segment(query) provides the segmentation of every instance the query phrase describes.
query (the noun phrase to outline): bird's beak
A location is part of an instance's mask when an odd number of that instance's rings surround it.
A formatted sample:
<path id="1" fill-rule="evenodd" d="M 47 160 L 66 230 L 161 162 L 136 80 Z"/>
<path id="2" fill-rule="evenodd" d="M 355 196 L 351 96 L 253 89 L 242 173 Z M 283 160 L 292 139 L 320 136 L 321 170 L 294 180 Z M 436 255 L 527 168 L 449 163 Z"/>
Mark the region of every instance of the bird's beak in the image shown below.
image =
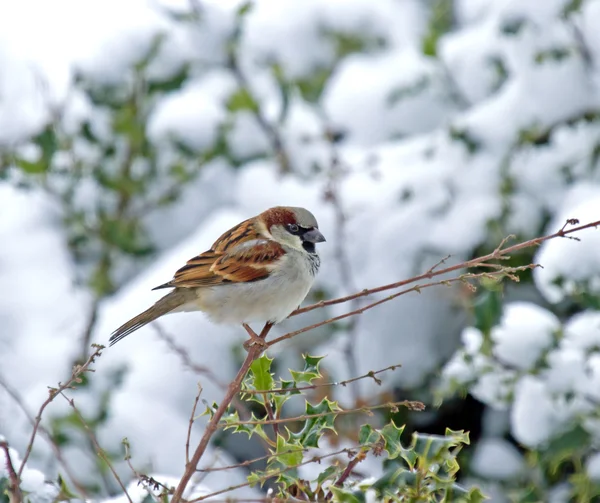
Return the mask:
<path id="1" fill-rule="evenodd" d="M 316 228 L 313 228 L 303 234 L 302 239 L 309 242 L 314 243 L 325 242 L 326 240 L 322 233 Z"/>

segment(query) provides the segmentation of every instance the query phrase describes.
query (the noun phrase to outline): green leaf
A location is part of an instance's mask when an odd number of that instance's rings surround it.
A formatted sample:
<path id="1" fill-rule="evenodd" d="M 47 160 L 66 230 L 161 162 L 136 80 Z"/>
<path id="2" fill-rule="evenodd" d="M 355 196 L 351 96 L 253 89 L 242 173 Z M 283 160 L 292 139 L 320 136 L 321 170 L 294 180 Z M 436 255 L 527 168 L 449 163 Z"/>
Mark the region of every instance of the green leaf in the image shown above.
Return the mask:
<path id="1" fill-rule="evenodd" d="M 591 438 L 588 432 L 579 425 L 575 425 L 571 430 L 559 435 L 551 440 L 547 449 L 541 453 L 541 461 L 548 466 L 551 473 L 556 473 L 562 463 L 581 455 L 588 450 L 591 442 Z"/>
<path id="2" fill-rule="evenodd" d="M 319 474 L 316 480 L 317 483 L 320 487 L 325 481 L 334 479 L 335 478 L 340 470 L 338 467 L 334 466 L 329 466 L 329 467 Z"/>
<path id="3" fill-rule="evenodd" d="M 364 493 L 357 491 L 353 492 L 345 489 L 334 486 L 330 488 L 334 497 L 333 501 L 343 503 L 362 503 L 366 502 Z"/>
<path id="4" fill-rule="evenodd" d="M 273 378 L 270 370 L 273 359 L 268 357 L 267 355 L 262 355 L 251 364 L 250 371 L 252 374 L 253 380 L 253 384 L 256 390 L 269 390 L 273 389 Z"/>
<path id="5" fill-rule="evenodd" d="M 361 445 L 372 444 L 378 443 L 382 436 L 380 432 L 372 428 L 372 425 L 366 424 L 360 427 L 358 440 Z"/>
<path id="6" fill-rule="evenodd" d="M 280 434 L 277 437 L 276 451 L 275 452 L 276 456 L 270 458 L 268 466 L 270 469 L 276 467 L 285 468 L 299 465 L 302 461 L 304 448 L 296 442 L 287 442 Z"/>
<path id="7" fill-rule="evenodd" d="M 243 87 L 240 88 L 231 95 L 230 96 L 226 103 L 226 108 L 231 112 L 236 112 L 246 110 L 255 113 L 259 111 L 259 106 L 257 102 L 247 88 Z"/>
<path id="8" fill-rule="evenodd" d="M 305 447 L 318 447 L 318 442 L 325 430 L 335 431 L 334 424 L 336 416 L 335 412 L 341 410 L 336 402 L 332 402 L 325 398 L 318 405 L 314 406 L 307 402 L 305 415 L 324 414 L 324 415 L 307 419 L 304 426 L 300 432 L 296 433 L 291 433 L 291 437 L 299 441 L 299 443 Z"/>
<path id="9" fill-rule="evenodd" d="M 391 422 L 385 426 L 381 429 L 381 433 L 385 441 L 385 449 L 390 459 L 394 459 L 401 455 L 404 450 L 401 443 L 401 436 L 404 430 L 404 426 L 399 428 L 395 426 L 395 424 Z"/>
<path id="10" fill-rule="evenodd" d="M 319 366 L 320 362 L 324 357 L 315 356 L 307 355 L 302 355 L 305 363 L 304 367 L 302 371 L 295 371 L 290 369 L 290 373 L 292 376 L 296 386 L 300 383 L 305 383 L 312 384 L 313 381 L 321 377 L 321 374 L 319 370 Z"/>
<path id="11" fill-rule="evenodd" d="M 387 471 L 379 478 L 371 484 L 371 488 L 374 489 L 378 497 L 381 498 L 388 494 L 394 494 L 398 492 L 398 488 L 415 484 L 416 474 L 402 467 L 399 468 L 394 468 Z"/>

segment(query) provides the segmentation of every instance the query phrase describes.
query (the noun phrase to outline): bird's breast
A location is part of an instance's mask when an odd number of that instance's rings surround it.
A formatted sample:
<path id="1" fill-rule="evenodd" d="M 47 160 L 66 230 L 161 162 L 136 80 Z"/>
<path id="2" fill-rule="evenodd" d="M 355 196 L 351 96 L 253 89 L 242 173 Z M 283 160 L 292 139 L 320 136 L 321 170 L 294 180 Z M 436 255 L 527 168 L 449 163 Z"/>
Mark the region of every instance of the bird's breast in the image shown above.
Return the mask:
<path id="1" fill-rule="evenodd" d="M 299 255 L 286 256 L 280 267 L 268 277 L 264 279 L 246 283 L 226 284 L 213 287 L 197 289 L 198 300 L 195 307 L 204 312 L 214 321 L 220 323 L 237 323 L 264 322 L 269 321 L 277 323 L 283 320 L 303 302 L 312 285 L 320 264 L 318 255 L 297 254 Z"/>

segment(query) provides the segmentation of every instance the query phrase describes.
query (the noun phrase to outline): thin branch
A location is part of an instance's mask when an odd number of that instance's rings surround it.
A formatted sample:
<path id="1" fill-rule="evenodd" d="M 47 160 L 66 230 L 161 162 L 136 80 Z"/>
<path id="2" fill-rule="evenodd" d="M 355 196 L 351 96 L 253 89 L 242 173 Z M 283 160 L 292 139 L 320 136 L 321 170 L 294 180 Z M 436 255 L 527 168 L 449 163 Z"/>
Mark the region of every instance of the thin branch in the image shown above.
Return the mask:
<path id="1" fill-rule="evenodd" d="M 82 365 L 74 365 L 72 373 L 68 381 L 64 384 L 58 383 L 58 388 L 49 388 L 49 395 L 38 411 L 33 424 L 33 430 L 30 437 L 25 454 L 18 472 L 19 480 L 31 453 L 36 436 L 39 429 L 43 413 L 46 407 L 53 401 L 56 396 L 65 390 L 73 387 L 73 384 L 81 382 L 80 376 L 86 372 L 94 371 L 88 367 L 94 362 L 97 357 L 101 356 L 101 351 L 105 348 L 102 345 L 92 344 L 94 351 Z"/>
<path id="2" fill-rule="evenodd" d="M 240 390 L 242 382 L 246 375 L 253 361 L 258 358 L 265 348 L 256 344 L 249 347 L 247 356 L 234 379 L 229 386 L 225 396 L 216 410 L 213 414 L 197 447 L 190 462 L 186 464 L 185 470 L 172 498 L 171 503 L 181 503 L 184 491 L 195 472 L 198 464 L 207 447 L 212 436 L 218 429 L 219 422 L 234 398 Z M 264 340 L 273 325 L 267 322 L 261 332 L 257 337 Z"/>
<path id="3" fill-rule="evenodd" d="M 167 344 L 168 348 L 178 355 L 185 367 L 191 370 L 196 374 L 205 376 L 216 385 L 223 389 L 226 387 L 225 383 L 221 382 L 216 376 L 208 367 L 197 364 L 191 359 L 186 349 L 178 345 L 173 338 L 158 322 L 155 322 L 150 325 L 156 332 L 159 338 Z"/>
<path id="4" fill-rule="evenodd" d="M 189 464 L 189 453 L 190 441 L 193 424 L 195 419 L 195 415 L 197 407 L 201 394 L 203 390 L 200 384 L 198 382 L 198 390 L 195 398 L 190 417 L 189 421 L 185 447 L 185 453 L 186 465 Z"/>
<path id="5" fill-rule="evenodd" d="M 112 463 L 100 445 L 94 433 L 85 420 L 79 409 L 75 406 L 74 399 L 71 399 L 65 395 L 63 391 L 59 391 L 60 395 L 64 398 L 71 407 L 85 429 L 88 436 L 95 448 L 98 456 L 105 462 L 130 503 L 134 503 L 130 497 L 124 484 L 117 473 Z"/>
<path id="6" fill-rule="evenodd" d="M 0 440 L 0 449 L 4 450 L 6 469 L 8 474 L 9 484 L 7 489 L 9 494 L 9 503 L 20 503 L 24 501 L 22 492 L 20 486 L 20 476 L 16 473 L 10 454 L 8 442 L 4 440 Z"/>
<path id="7" fill-rule="evenodd" d="M 256 121 L 267 137 L 280 169 L 280 174 L 285 174 L 291 172 L 291 164 L 289 156 L 285 149 L 283 140 L 279 132 L 269 121 L 264 114 L 258 102 L 256 107 L 251 107 L 251 112 L 254 116 Z M 234 77 L 239 87 L 244 90 L 252 96 L 252 92 L 248 81 L 240 67 L 237 56 L 233 50 L 229 55 L 228 66 Z"/>
<path id="8" fill-rule="evenodd" d="M 290 317 L 324 307 L 348 302 L 354 299 L 397 288 L 426 279 L 463 269 L 474 267 L 480 267 L 490 260 L 504 259 L 511 253 L 536 246 L 546 241 L 559 237 L 566 237 L 570 234 L 584 230 L 592 227 L 597 228 L 600 224 L 600 220 L 566 230 L 565 227 L 579 221 L 576 219 L 568 219 L 564 227 L 552 234 L 528 240 L 503 249 L 499 248 L 495 249 L 492 253 L 442 269 L 434 271 L 430 270 L 423 274 L 404 280 L 370 289 L 366 289 L 351 295 L 317 303 L 298 309 L 291 314 Z"/>
<path id="9" fill-rule="evenodd" d="M 343 205 L 339 193 L 339 184 L 343 171 L 342 163 L 335 140 L 335 132 L 327 127 L 325 136 L 328 142 L 330 153 L 330 168 L 328 174 L 328 184 L 325 198 L 333 205 L 335 221 L 335 228 L 334 253 L 338 267 L 341 283 L 346 292 L 351 292 L 356 290 L 352 269 L 347 251 L 346 226 L 347 219 L 343 209 Z M 353 376 L 358 374 L 358 365 L 355 354 L 357 331 L 356 323 L 352 321 L 346 331 L 346 338 L 343 349 L 348 369 L 348 375 Z M 358 388 L 352 386 L 350 390 L 354 403 L 358 403 L 359 399 Z M 360 299 L 356 298 L 351 301 L 350 310 L 357 310 L 360 306 Z"/>
<path id="10" fill-rule="evenodd" d="M 467 283 L 467 279 L 490 278 L 496 278 L 512 274 L 512 273 L 537 267 L 536 263 L 531 265 L 508 268 L 503 268 L 495 271 L 480 273 L 467 273 L 457 277 L 416 285 L 400 291 L 360 308 L 306 327 L 290 332 L 268 342 L 269 347 L 283 340 L 292 338 L 300 334 L 331 323 L 339 321 L 364 312 L 396 298 L 411 292 L 419 292 L 423 289 L 441 285 L 449 285 L 453 283 L 460 282 Z M 433 275 L 438 275 L 434 272 Z M 515 280 L 515 277 L 510 278 Z"/>
<path id="11" fill-rule="evenodd" d="M 401 367 L 401 364 L 397 364 L 375 371 L 370 371 L 360 376 L 350 379 L 338 382 L 331 382 L 304 386 L 292 388 L 277 388 L 270 390 L 246 390 L 240 391 L 240 393 L 249 395 L 258 394 L 265 394 L 272 393 L 276 394 L 315 389 L 320 387 L 339 386 L 345 386 L 350 383 L 367 378 L 371 378 L 375 381 L 377 385 L 381 385 L 382 381 L 374 376 L 387 371 L 393 371 Z"/>
<path id="12" fill-rule="evenodd" d="M 265 409 L 267 413 L 267 417 L 272 421 L 276 420 L 270 401 L 265 396 L 264 399 L 264 403 Z M 280 435 L 279 426 L 276 422 L 272 422 L 274 432 L 276 437 Z"/>
<path id="13" fill-rule="evenodd" d="M 366 459 L 368 449 L 362 449 L 348 464 L 343 472 L 333 485 L 341 488 L 346 479 L 350 476 L 357 464 Z M 332 496 L 332 492 L 330 490 L 324 499 L 330 500 Z"/>
<path id="14" fill-rule="evenodd" d="M 86 489 L 77 479 L 62 454 L 61 450 L 54 440 L 51 433 L 42 425 L 38 423 L 38 430 L 45 437 L 53 452 L 55 457 L 63 469 L 68 478 L 78 491 L 81 496 L 88 498 L 88 494 Z M 35 426 L 35 419 L 26 406 L 18 392 L 7 383 L 4 378 L 0 375 L 0 385 L 19 407 L 32 425 Z"/>
<path id="15" fill-rule="evenodd" d="M 276 419 L 267 419 L 244 421 L 239 421 L 224 423 L 220 423 L 218 427 L 225 428 L 244 425 L 257 425 L 278 424 L 301 421 L 331 415 L 344 415 L 362 413 L 372 415 L 371 411 L 379 409 L 391 409 L 394 413 L 401 406 L 406 406 L 409 410 L 420 411 L 425 410 L 425 406 L 422 402 L 405 400 L 403 401 L 393 402 L 382 404 L 351 409 L 343 409 L 313 414 L 307 414 L 293 417 Z"/>
<path id="16" fill-rule="evenodd" d="M 81 351 L 80 360 L 83 361 L 88 357 L 90 344 L 93 331 L 97 321 L 99 308 L 99 298 L 95 297 L 92 303 L 85 328 L 83 334 L 81 338 Z"/>

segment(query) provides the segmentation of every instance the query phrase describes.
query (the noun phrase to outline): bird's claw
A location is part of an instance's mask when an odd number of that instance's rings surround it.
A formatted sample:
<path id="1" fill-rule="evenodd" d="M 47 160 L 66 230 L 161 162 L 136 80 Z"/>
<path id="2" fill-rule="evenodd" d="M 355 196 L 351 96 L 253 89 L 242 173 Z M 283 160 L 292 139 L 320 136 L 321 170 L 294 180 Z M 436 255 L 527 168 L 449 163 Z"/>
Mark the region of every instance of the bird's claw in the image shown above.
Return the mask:
<path id="1" fill-rule="evenodd" d="M 243 343 L 243 346 L 246 351 L 250 351 L 250 350 L 253 346 L 257 346 L 263 351 L 268 348 L 268 343 L 262 338 L 256 336 L 254 337 L 251 336 L 251 338 L 247 340 Z"/>

